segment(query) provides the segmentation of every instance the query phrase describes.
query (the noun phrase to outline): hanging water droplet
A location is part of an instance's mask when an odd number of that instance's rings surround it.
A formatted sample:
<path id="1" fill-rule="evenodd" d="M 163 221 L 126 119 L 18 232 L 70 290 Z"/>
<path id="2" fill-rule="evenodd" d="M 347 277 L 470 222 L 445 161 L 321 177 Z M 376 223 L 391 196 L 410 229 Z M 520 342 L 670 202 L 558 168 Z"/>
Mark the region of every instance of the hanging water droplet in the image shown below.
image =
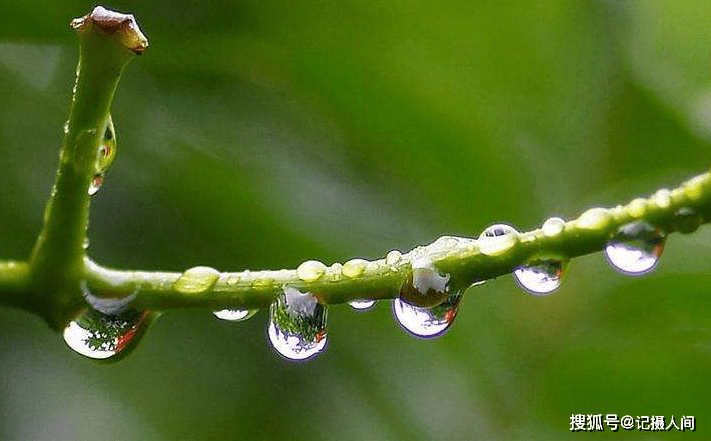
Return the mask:
<path id="1" fill-rule="evenodd" d="M 149 325 L 152 313 L 146 311 L 142 312 L 131 309 L 116 315 L 109 315 L 90 308 L 70 323 L 65 329 L 63 335 L 65 342 L 76 352 L 87 357 L 95 359 L 111 359 L 115 361 L 126 355 L 135 347 Z"/>
<path id="2" fill-rule="evenodd" d="M 363 311 L 371 308 L 375 305 L 376 301 L 371 299 L 357 299 L 355 300 L 349 301 L 348 304 L 354 309 Z"/>
<path id="3" fill-rule="evenodd" d="M 127 310 L 128 305 L 137 297 L 139 289 L 137 288 L 129 295 L 120 298 L 99 296 L 90 291 L 86 280 L 82 280 L 80 283 L 80 287 L 83 296 L 92 308 L 101 313 L 112 316 L 117 315 Z"/>
<path id="4" fill-rule="evenodd" d="M 104 175 L 101 173 L 97 173 L 99 174 L 96 174 L 92 177 L 88 191 L 88 194 L 91 196 L 95 195 L 98 192 L 102 185 L 104 181 Z"/>
<path id="5" fill-rule="evenodd" d="M 492 256 L 501 255 L 517 244 L 519 235 L 516 229 L 506 224 L 495 224 L 485 229 L 479 237 L 479 249 L 482 254 Z"/>
<path id="6" fill-rule="evenodd" d="M 297 277 L 302 280 L 308 282 L 313 282 L 317 280 L 322 277 L 326 270 L 326 266 L 322 262 L 314 260 L 310 260 L 304 262 L 297 267 L 296 272 Z"/>
<path id="7" fill-rule="evenodd" d="M 113 122 L 111 116 L 108 117 L 106 128 L 102 137 L 97 153 L 95 168 L 97 173 L 102 173 L 106 171 L 113 161 L 116 156 L 117 146 Z"/>
<path id="8" fill-rule="evenodd" d="M 648 272 L 654 268 L 663 250 L 666 238 L 664 233 L 660 230 L 643 221 L 637 221 L 622 226 L 613 238 L 606 244 L 605 254 L 609 262 L 620 271 L 632 275 L 636 275 Z"/>
<path id="9" fill-rule="evenodd" d="M 354 278 L 358 277 L 363 274 L 369 261 L 362 259 L 351 259 L 344 264 L 341 271 L 344 276 L 348 278 Z"/>
<path id="10" fill-rule="evenodd" d="M 553 217 L 548 219 L 542 224 L 541 229 L 545 236 L 551 237 L 555 236 L 559 234 L 564 231 L 565 225 L 565 221 L 561 218 L 557 217 Z"/>
<path id="11" fill-rule="evenodd" d="M 675 213 L 674 220 L 674 225 L 677 231 L 687 234 L 696 231 L 702 222 L 702 217 L 697 211 L 689 207 L 682 207 Z"/>
<path id="12" fill-rule="evenodd" d="M 216 270 L 210 267 L 198 266 L 187 270 L 177 279 L 173 285 L 173 288 L 177 291 L 183 294 L 197 294 L 205 292 L 212 288 L 219 279 L 220 273 Z"/>
<path id="13" fill-rule="evenodd" d="M 212 313 L 218 318 L 222 320 L 231 321 L 244 321 L 250 318 L 259 311 L 256 309 L 225 309 L 221 310 L 215 311 Z"/>
<path id="14" fill-rule="evenodd" d="M 528 292 L 533 295 L 545 295 L 551 293 L 560 286 L 564 270 L 565 262 L 559 259 L 538 259 L 519 267 L 514 270 L 514 275 L 518 283 Z"/>
<path id="15" fill-rule="evenodd" d="M 425 338 L 431 338 L 439 336 L 445 333 L 449 328 L 455 319 L 461 297 L 461 293 L 450 294 L 444 302 L 433 308 L 424 308 L 412 305 L 405 301 L 399 298 L 393 300 L 392 306 L 394 315 L 398 323 L 407 331 L 416 337 Z"/>
<path id="16" fill-rule="evenodd" d="M 413 305 L 428 308 L 438 305 L 447 299 L 448 295 L 448 283 L 450 279 L 449 275 L 440 274 L 429 259 L 425 258 L 418 258 L 412 262 L 412 272 L 405 281 L 400 289 L 400 298 Z"/>
<path id="17" fill-rule="evenodd" d="M 268 328 L 268 336 L 273 347 L 282 355 L 291 360 L 303 360 L 316 355 L 325 348 L 327 340 L 326 322 L 327 316 L 327 309 L 312 295 L 308 293 L 302 293 L 294 288 L 286 287 L 270 307 L 270 318 Z"/>

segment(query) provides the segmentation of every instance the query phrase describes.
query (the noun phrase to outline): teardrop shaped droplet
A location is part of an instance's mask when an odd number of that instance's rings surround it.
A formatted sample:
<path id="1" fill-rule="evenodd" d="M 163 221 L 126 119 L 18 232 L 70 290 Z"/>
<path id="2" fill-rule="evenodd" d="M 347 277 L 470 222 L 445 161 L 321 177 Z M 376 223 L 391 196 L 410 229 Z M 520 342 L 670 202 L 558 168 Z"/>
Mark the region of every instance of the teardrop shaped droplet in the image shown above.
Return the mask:
<path id="1" fill-rule="evenodd" d="M 533 295 L 540 296 L 550 294 L 560 286 L 566 264 L 563 260 L 557 259 L 538 259 L 519 267 L 514 270 L 514 275 L 518 283 L 529 293 Z"/>
<path id="2" fill-rule="evenodd" d="M 244 321 L 250 318 L 255 315 L 259 311 L 256 309 L 224 309 L 222 310 L 214 311 L 213 314 L 218 318 L 222 320 L 231 321 Z"/>
<path id="3" fill-rule="evenodd" d="M 187 270 L 174 282 L 173 287 L 175 290 L 183 294 L 197 294 L 205 292 L 212 288 L 219 279 L 220 273 L 216 270 L 212 268 L 203 266 L 198 266 Z"/>
<path id="4" fill-rule="evenodd" d="M 367 310 L 371 308 L 375 305 L 376 301 L 371 299 L 356 299 L 358 300 L 353 300 L 348 302 L 349 305 L 354 309 L 358 310 L 363 311 Z"/>
<path id="5" fill-rule="evenodd" d="M 455 293 L 450 295 L 444 302 L 433 308 L 423 308 L 409 304 L 409 303 L 399 298 L 393 300 L 392 306 L 394 315 L 398 323 L 407 331 L 413 335 L 420 338 L 431 338 L 439 336 L 445 333 L 449 328 L 456 317 L 458 310 L 459 303 L 461 299 L 461 293 Z"/>
<path id="6" fill-rule="evenodd" d="M 327 308 L 323 305 L 310 293 L 302 293 L 294 288 L 286 287 L 273 303 L 270 308 L 270 318 L 268 328 L 269 340 L 276 351 L 289 360 L 303 360 L 314 356 L 325 348 L 327 341 L 326 321 L 327 317 Z"/>
<path id="7" fill-rule="evenodd" d="M 479 249 L 482 254 L 492 256 L 503 254 L 517 243 L 519 238 L 519 234 L 515 228 L 505 224 L 495 224 L 485 229 L 481 234 L 478 240 L 479 242 Z"/>
<path id="8" fill-rule="evenodd" d="M 103 173 L 97 173 L 92 177 L 89 188 L 88 189 L 88 194 L 91 196 L 95 195 L 98 192 L 102 185 L 104 181 L 104 177 Z"/>
<path id="9" fill-rule="evenodd" d="M 317 280 L 322 277 L 326 270 L 326 266 L 322 262 L 314 260 L 310 260 L 304 262 L 297 267 L 296 271 L 297 277 L 302 280 L 308 282 L 313 282 Z"/>
<path id="10" fill-rule="evenodd" d="M 399 294 L 400 298 L 413 305 L 426 308 L 430 308 L 440 304 L 447 299 L 449 290 L 448 285 L 451 276 L 444 274 L 440 274 L 429 259 L 425 258 L 417 258 L 412 263 L 412 272 L 405 281 L 401 287 Z"/>
<path id="11" fill-rule="evenodd" d="M 92 308 L 88 309 L 65 328 L 63 335 L 65 341 L 74 351 L 89 358 L 116 361 L 128 354 L 136 345 L 145 332 L 151 320 L 152 313 L 148 311 L 138 311 L 130 309 L 115 315 L 104 314 Z"/>
<path id="12" fill-rule="evenodd" d="M 637 221 L 622 226 L 613 238 L 606 244 L 605 254 L 609 262 L 621 272 L 631 275 L 639 275 L 651 271 L 655 266 L 663 250 L 666 239 L 664 232 L 643 221 Z"/>

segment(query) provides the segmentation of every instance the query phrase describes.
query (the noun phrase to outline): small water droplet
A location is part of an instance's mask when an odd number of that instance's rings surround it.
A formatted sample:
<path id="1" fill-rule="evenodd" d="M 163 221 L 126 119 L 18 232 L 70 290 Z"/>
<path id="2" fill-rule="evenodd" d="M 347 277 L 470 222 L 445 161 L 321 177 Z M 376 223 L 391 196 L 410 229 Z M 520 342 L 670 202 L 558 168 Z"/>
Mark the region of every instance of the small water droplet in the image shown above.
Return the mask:
<path id="1" fill-rule="evenodd" d="M 621 272 L 632 275 L 638 275 L 648 272 L 654 268 L 663 250 L 666 238 L 662 231 L 643 221 L 636 221 L 622 226 L 613 238 L 606 244 L 605 254 L 609 262 Z"/>
<path id="2" fill-rule="evenodd" d="M 560 285 L 564 270 L 565 262 L 559 259 L 538 259 L 519 267 L 514 270 L 514 275 L 518 283 L 530 294 L 539 296 L 548 294 L 557 289 Z"/>
<path id="3" fill-rule="evenodd" d="M 542 224 L 541 229 L 545 236 L 552 237 L 562 233 L 565 227 L 565 222 L 562 218 L 558 217 L 551 217 Z"/>
<path id="4" fill-rule="evenodd" d="M 220 273 L 216 270 L 210 267 L 198 266 L 187 270 L 177 279 L 173 285 L 173 288 L 177 291 L 183 294 L 199 294 L 207 291 L 215 285 L 219 278 Z"/>
<path id="5" fill-rule="evenodd" d="M 608 210 L 603 208 L 591 208 L 583 213 L 575 222 L 575 225 L 579 228 L 589 230 L 600 230 L 606 228 L 614 218 Z"/>
<path id="6" fill-rule="evenodd" d="M 325 306 L 319 303 L 315 297 L 308 293 L 302 293 L 294 288 L 286 287 L 273 303 L 270 308 L 270 318 L 268 328 L 268 334 L 270 342 L 277 352 L 291 360 L 303 360 L 314 356 L 325 348 L 327 341 L 326 321 L 327 317 L 327 310 Z"/>
<path id="7" fill-rule="evenodd" d="M 369 261 L 362 259 L 351 259 L 344 264 L 342 268 L 342 273 L 345 277 L 350 278 L 354 278 L 358 277 L 363 274 Z"/>
<path id="8" fill-rule="evenodd" d="M 213 314 L 218 318 L 222 320 L 231 321 L 244 321 L 250 318 L 255 315 L 258 310 L 254 309 L 253 310 L 247 309 L 224 309 L 222 310 L 214 311 Z"/>
<path id="9" fill-rule="evenodd" d="M 702 217 L 697 211 L 689 207 L 682 207 L 675 213 L 674 220 L 674 225 L 677 231 L 687 234 L 696 231 L 702 222 Z"/>
<path id="10" fill-rule="evenodd" d="M 671 198 L 671 192 L 667 189 L 660 189 L 654 194 L 650 197 L 650 202 L 654 204 L 658 207 L 663 209 L 670 206 L 672 201 Z"/>
<path id="11" fill-rule="evenodd" d="M 399 263 L 402 258 L 402 254 L 400 251 L 396 250 L 392 250 L 386 254 L 386 264 L 392 267 L 398 263 Z"/>
<path id="12" fill-rule="evenodd" d="M 64 340 L 73 350 L 80 354 L 93 359 L 110 359 L 117 360 L 128 354 L 137 344 L 144 333 L 150 321 L 151 313 L 146 311 L 142 312 L 131 309 L 116 315 L 107 315 L 93 309 L 89 308 L 76 319 L 69 323 L 63 333 Z"/>
<path id="13" fill-rule="evenodd" d="M 398 323 L 407 331 L 416 337 L 425 338 L 431 338 L 439 336 L 445 333 L 449 328 L 456 317 L 461 296 L 460 292 L 450 295 L 444 302 L 433 308 L 424 308 L 412 305 L 405 301 L 399 298 L 393 300 L 392 307 L 394 315 Z"/>
<path id="14" fill-rule="evenodd" d="M 298 278 L 304 281 L 309 282 L 313 282 L 317 280 L 322 277 L 326 270 L 326 266 L 322 262 L 314 260 L 310 260 L 302 263 L 296 270 L 296 274 Z"/>
<path id="15" fill-rule="evenodd" d="M 636 218 L 640 218 L 644 216 L 646 212 L 647 208 L 647 201 L 642 198 L 636 198 L 629 203 L 627 207 L 628 213 L 632 216 Z"/>
<path id="16" fill-rule="evenodd" d="M 506 224 L 495 224 L 485 229 L 479 237 L 479 249 L 482 254 L 492 256 L 501 255 L 517 244 L 519 235 L 516 229 Z"/>
<path id="17" fill-rule="evenodd" d="M 347 303 L 354 309 L 363 311 L 371 308 L 375 305 L 376 301 L 375 300 L 367 299 L 358 299 L 350 301 Z"/>
<path id="18" fill-rule="evenodd" d="M 63 132 L 64 134 L 68 134 L 69 130 L 69 120 L 68 120 L 64 123 L 63 128 Z"/>
<path id="19" fill-rule="evenodd" d="M 91 196 L 95 195 L 98 192 L 102 185 L 104 181 L 104 176 L 102 173 L 98 173 L 93 176 L 88 190 L 88 194 Z"/>
<path id="20" fill-rule="evenodd" d="M 90 242 L 88 237 L 85 237 L 82 244 L 82 248 L 85 250 L 87 250 L 89 248 Z"/>
<path id="21" fill-rule="evenodd" d="M 428 308 L 438 305 L 447 299 L 449 289 L 448 284 L 451 276 L 444 274 L 440 274 L 429 259 L 425 258 L 418 258 L 412 262 L 412 272 L 405 281 L 400 289 L 400 298 L 413 305 Z"/>

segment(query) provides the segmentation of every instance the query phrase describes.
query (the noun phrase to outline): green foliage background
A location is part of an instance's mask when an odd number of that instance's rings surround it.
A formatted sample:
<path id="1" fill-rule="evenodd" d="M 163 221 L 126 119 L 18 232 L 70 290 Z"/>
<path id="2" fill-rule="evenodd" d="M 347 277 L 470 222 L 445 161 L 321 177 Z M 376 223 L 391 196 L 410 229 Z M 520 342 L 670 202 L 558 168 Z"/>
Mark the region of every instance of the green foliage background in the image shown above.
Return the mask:
<path id="1" fill-rule="evenodd" d="M 152 46 L 130 65 L 118 91 L 113 112 L 118 134 L 119 154 L 93 204 L 89 252 L 98 262 L 119 267 L 181 270 L 197 264 L 230 270 L 294 267 L 309 257 L 329 263 L 354 257 L 377 258 L 393 247 L 404 251 L 444 234 L 475 236 L 491 222 L 505 221 L 521 229 L 535 228 L 547 215 L 573 216 L 592 205 L 615 204 L 678 182 L 708 167 L 711 136 L 710 13 L 707 1 L 514 1 L 510 2 L 312 1 L 249 0 L 208 2 L 118 1 L 105 6 L 135 13 Z M 343 305 L 330 308 L 328 351 L 308 363 L 286 363 L 267 345 L 265 311 L 244 324 L 220 323 L 207 311 L 172 311 L 161 317 L 132 356 L 117 365 L 99 366 L 75 354 L 34 315 L 0 308 L 0 440 L 127 439 L 160 440 L 187 439 L 484 439 L 537 440 L 580 439 L 569 431 L 570 414 L 696 415 L 699 437 L 711 422 L 709 401 L 711 240 L 706 226 L 691 236 L 672 236 L 656 272 L 640 279 L 623 276 L 610 269 L 601 254 L 574 260 L 562 289 L 548 299 L 525 296 L 509 275 L 467 291 L 456 324 L 446 336 L 429 342 L 411 338 L 397 327 L 385 302 L 369 313 L 357 313 Z M 92 9 L 93 1 L 0 1 L 0 258 L 22 258 L 28 253 L 41 224 L 42 208 L 50 190 L 77 57 L 69 20 Z M 688 439 L 690 434 L 634 432 L 621 434 L 628 439 Z"/>

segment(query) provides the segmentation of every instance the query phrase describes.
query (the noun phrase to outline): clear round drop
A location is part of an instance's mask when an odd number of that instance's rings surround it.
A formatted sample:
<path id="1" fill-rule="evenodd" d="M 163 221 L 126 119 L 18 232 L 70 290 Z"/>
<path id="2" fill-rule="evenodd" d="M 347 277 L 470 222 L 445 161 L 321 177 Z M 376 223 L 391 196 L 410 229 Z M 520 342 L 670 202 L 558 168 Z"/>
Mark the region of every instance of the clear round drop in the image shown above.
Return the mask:
<path id="1" fill-rule="evenodd" d="M 415 336 L 421 338 L 433 338 L 441 335 L 445 333 L 453 323 L 456 316 L 461 298 L 461 293 L 449 294 L 447 299 L 439 305 L 432 308 L 424 308 L 413 305 L 399 298 L 394 299 L 392 305 L 392 309 L 396 320 L 406 331 Z"/>
<path id="2" fill-rule="evenodd" d="M 94 359 L 108 360 L 113 358 L 115 360 L 128 354 L 141 338 L 149 324 L 152 313 L 145 311 L 127 310 L 115 315 L 104 314 L 92 308 L 88 309 L 66 327 L 63 333 L 64 339 L 68 346 L 81 355 Z"/>
<path id="3" fill-rule="evenodd" d="M 221 309 L 223 310 L 213 311 L 214 316 L 222 320 L 229 321 L 244 321 L 252 317 L 258 310 L 242 309 Z"/>
<path id="4" fill-rule="evenodd" d="M 479 249 L 482 254 L 492 256 L 503 254 L 517 243 L 519 238 L 519 234 L 515 228 L 505 224 L 495 224 L 485 229 L 479 237 Z"/>
<path id="5" fill-rule="evenodd" d="M 104 180 L 104 176 L 103 173 L 97 173 L 92 177 L 89 188 L 88 189 L 88 194 L 91 196 L 95 195 L 99 190 L 103 184 Z"/>
<path id="6" fill-rule="evenodd" d="M 445 301 L 448 296 L 450 275 L 439 273 L 430 260 L 425 258 L 420 258 L 412 261 L 412 271 L 401 287 L 399 295 L 401 299 L 413 305 L 427 308 L 435 306 Z"/>
<path id="7" fill-rule="evenodd" d="M 550 294 L 560 286 L 566 262 L 558 259 L 540 259 L 519 267 L 514 270 L 514 275 L 518 283 L 529 293 L 533 295 L 540 296 Z"/>
<path id="8" fill-rule="evenodd" d="M 608 260 L 615 268 L 624 273 L 632 275 L 644 274 L 652 270 L 655 266 L 663 250 L 666 239 L 664 232 L 643 221 L 639 221 L 626 224 L 621 227 L 613 238 L 607 244 L 605 248 L 605 254 Z"/>
<path id="9" fill-rule="evenodd" d="M 350 301 L 348 303 L 352 308 L 357 310 L 364 311 L 370 309 L 375 305 L 376 301 L 371 299 L 358 299 Z"/>
<path id="10" fill-rule="evenodd" d="M 326 321 L 327 317 L 327 308 L 323 305 L 310 293 L 303 293 L 294 288 L 286 287 L 270 307 L 270 315 L 268 329 L 268 336 L 271 344 L 278 353 L 290 360 L 303 360 L 315 356 L 325 348 L 327 341 Z"/>

